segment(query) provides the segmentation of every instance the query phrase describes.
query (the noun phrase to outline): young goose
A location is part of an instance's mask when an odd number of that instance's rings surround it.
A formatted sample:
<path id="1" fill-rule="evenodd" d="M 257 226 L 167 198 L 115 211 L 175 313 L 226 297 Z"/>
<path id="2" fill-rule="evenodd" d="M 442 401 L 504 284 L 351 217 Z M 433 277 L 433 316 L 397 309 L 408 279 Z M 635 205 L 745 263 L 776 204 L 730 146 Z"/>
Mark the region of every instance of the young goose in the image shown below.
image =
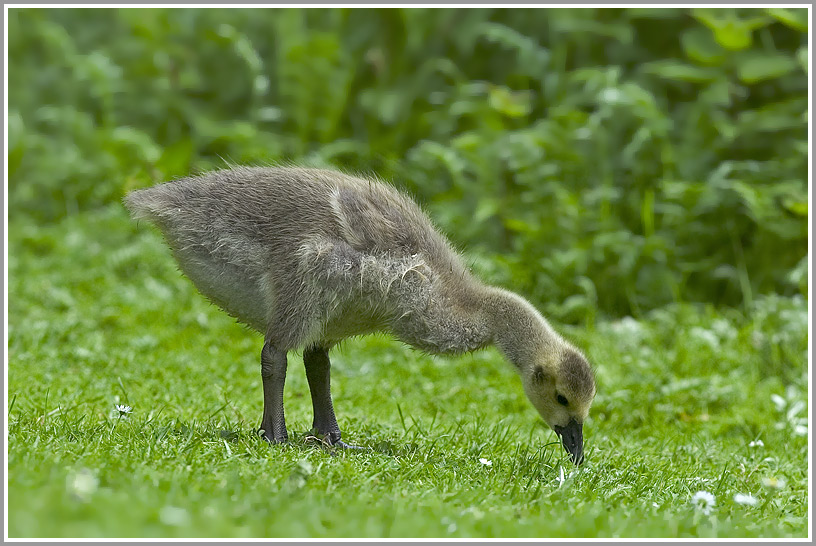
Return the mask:
<path id="1" fill-rule="evenodd" d="M 124 199 L 134 218 L 150 219 L 163 233 L 181 269 L 205 296 L 243 323 L 265 334 L 261 363 L 264 404 L 261 425 L 263 437 L 274 443 L 288 440 L 282 399 L 289 351 L 302 348 L 314 413 L 313 427 L 330 445 L 353 447 L 343 443 L 331 401 L 329 349 L 344 338 L 385 330 L 406 343 L 428 353 L 456 355 L 495 344 L 519 373 L 525 392 L 546 423 L 557 432 L 576 465 L 583 460 L 582 426 L 596 391 L 593 373 L 583 354 L 557 334 L 534 306 L 515 293 L 484 284 L 471 275 L 464 263 L 415 202 L 385 183 L 328 170 L 286 167 L 239 167 L 173 181 L 130 193 Z"/>

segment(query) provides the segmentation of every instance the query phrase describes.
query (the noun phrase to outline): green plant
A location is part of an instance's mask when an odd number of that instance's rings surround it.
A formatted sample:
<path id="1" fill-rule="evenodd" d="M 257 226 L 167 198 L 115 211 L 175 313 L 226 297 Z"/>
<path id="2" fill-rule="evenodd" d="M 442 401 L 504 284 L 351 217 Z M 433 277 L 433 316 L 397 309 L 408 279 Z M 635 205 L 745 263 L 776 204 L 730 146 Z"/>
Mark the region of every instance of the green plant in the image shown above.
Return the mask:
<path id="1" fill-rule="evenodd" d="M 597 311 L 612 315 L 637 314 L 676 300 L 748 305 L 757 294 L 802 291 L 802 282 L 791 282 L 792 271 L 806 267 L 807 221 L 807 22 L 805 9 L 452 9 L 348 10 L 286 9 L 10 10 L 9 165 L 11 211 L 45 221 L 117 200 L 126 189 L 230 163 L 294 161 L 376 173 L 414 192 L 457 243 L 477 250 L 495 264 L 487 273 L 528 293 L 561 321 L 592 321 Z"/>

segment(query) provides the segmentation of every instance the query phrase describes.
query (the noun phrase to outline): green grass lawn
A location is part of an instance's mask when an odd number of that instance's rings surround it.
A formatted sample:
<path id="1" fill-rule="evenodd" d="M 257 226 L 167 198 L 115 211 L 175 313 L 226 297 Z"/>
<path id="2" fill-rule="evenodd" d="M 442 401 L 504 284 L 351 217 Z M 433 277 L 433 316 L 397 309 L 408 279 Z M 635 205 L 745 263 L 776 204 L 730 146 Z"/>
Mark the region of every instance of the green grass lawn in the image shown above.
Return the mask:
<path id="1" fill-rule="evenodd" d="M 584 349 L 597 368 L 598 394 L 584 430 L 588 462 L 577 471 L 525 398 L 518 377 L 493 349 L 456 359 L 429 358 L 383 336 L 352 340 L 332 352 L 335 407 L 346 440 L 369 448 L 361 453 L 330 453 L 305 440 L 311 424 L 311 405 L 300 355 L 291 355 L 285 396 L 291 444 L 272 447 L 254 436 L 263 404 L 258 361 L 263 340 L 206 302 L 180 274 L 158 233 L 144 224 L 135 226 L 116 205 L 45 226 L 9 219 L 8 413 L 8 532 L 10 537 L 182 537 L 186 536 L 427 537 L 808 536 L 807 303 L 803 298 L 761 297 L 746 312 L 676 304 L 641 317 L 559 330 Z M 713 495 L 713 506 L 693 499 L 700 490 Z M 120 419 L 115 404 L 131 405 L 132 414 Z"/>

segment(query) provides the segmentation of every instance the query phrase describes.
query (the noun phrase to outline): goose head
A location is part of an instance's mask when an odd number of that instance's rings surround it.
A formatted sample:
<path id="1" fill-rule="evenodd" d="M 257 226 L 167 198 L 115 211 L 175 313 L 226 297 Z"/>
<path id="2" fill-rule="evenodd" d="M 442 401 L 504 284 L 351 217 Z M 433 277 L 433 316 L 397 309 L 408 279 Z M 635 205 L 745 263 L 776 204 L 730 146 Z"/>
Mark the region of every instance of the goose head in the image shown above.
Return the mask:
<path id="1" fill-rule="evenodd" d="M 560 438 L 564 447 L 576 465 L 583 463 L 583 423 L 587 417 L 595 394 L 595 382 L 592 370 L 585 357 L 573 348 L 567 348 L 553 357 L 545 358 L 529 366 L 522 374 L 522 381 L 526 395 L 548 426 L 553 429 Z"/>

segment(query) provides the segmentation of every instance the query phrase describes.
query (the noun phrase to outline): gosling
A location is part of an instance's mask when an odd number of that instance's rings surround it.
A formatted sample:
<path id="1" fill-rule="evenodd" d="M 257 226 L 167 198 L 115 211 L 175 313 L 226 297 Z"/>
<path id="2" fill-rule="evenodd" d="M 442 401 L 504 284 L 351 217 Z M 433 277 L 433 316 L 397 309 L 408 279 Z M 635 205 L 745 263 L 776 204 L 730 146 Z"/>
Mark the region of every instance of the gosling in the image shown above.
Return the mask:
<path id="1" fill-rule="evenodd" d="M 462 259 L 415 202 L 386 183 L 329 170 L 289 167 L 237 167 L 172 181 L 129 193 L 124 200 L 134 219 L 148 219 L 161 230 L 181 269 L 204 296 L 241 322 L 265 335 L 260 359 L 264 408 L 259 433 L 270 442 L 287 442 L 283 397 L 288 352 L 301 348 L 314 411 L 313 430 L 328 444 L 343 448 L 354 448 L 343 442 L 331 400 L 329 349 L 347 337 L 386 331 L 412 347 L 432 354 L 460 354 L 495 345 L 519 373 L 526 395 L 546 423 L 557 433 L 575 465 L 583 461 L 583 425 L 596 391 L 592 369 L 580 351 L 562 338 L 532 305 L 515 293 L 485 284 L 473 276 Z"/>

